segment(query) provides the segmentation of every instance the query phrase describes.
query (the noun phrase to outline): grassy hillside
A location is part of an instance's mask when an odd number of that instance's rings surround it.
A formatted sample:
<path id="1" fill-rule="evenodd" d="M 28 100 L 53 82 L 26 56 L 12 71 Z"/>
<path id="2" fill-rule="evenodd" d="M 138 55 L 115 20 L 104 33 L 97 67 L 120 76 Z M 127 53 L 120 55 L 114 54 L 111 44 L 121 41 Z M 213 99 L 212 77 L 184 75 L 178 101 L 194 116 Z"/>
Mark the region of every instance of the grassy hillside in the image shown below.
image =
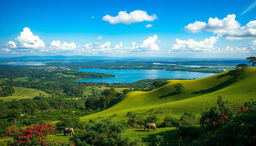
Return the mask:
<path id="1" fill-rule="evenodd" d="M 35 89 L 20 87 L 13 87 L 15 91 L 13 95 L 11 96 L 4 97 L 0 97 L 0 100 L 8 101 L 9 100 L 18 99 L 16 100 L 22 99 L 33 98 L 33 97 L 41 95 L 45 96 L 49 96 L 50 95 L 46 93 L 46 92 Z"/>
<path id="2" fill-rule="evenodd" d="M 243 103 L 252 99 L 256 99 L 256 67 L 252 68 L 248 68 L 241 74 L 235 79 L 230 73 L 226 72 L 205 78 L 193 80 L 170 80 L 168 84 L 157 89 L 150 91 L 145 92 L 139 91 L 132 92 L 128 94 L 126 98 L 118 104 L 108 109 L 98 113 L 87 116 L 81 118 L 82 120 L 95 119 L 103 119 L 111 116 L 115 120 L 124 120 L 127 118 L 125 116 L 127 112 L 132 111 L 142 116 L 153 114 L 157 115 L 159 119 L 169 115 L 175 117 L 179 117 L 186 111 L 190 111 L 197 115 L 199 115 L 203 112 L 216 105 L 216 101 L 218 96 L 223 96 L 223 100 L 228 100 L 232 108 L 239 108 Z M 183 87 L 180 93 L 177 93 L 175 87 L 176 84 L 181 84 Z"/>

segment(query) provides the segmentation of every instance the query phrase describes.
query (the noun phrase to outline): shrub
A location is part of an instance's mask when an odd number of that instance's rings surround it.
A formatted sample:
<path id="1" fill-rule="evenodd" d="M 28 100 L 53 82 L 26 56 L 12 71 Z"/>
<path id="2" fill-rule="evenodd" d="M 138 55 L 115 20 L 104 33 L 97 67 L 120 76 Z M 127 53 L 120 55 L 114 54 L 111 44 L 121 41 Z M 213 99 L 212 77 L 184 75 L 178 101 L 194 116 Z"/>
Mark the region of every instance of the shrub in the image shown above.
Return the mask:
<path id="1" fill-rule="evenodd" d="M 26 128 L 27 129 L 20 129 L 12 128 L 10 131 L 6 132 L 6 135 L 13 138 L 13 139 L 8 142 L 8 145 L 13 145 L 17 146 L 22 145 L 48 145 L 54 143 L 50 141 L 47 141 L 47 135 L 54 134 L 55 129 L 53 124 L 49 124 L 43 125 L 35 124 L 34 126 Z"/>
<path id="2" fill-rule="evenodd" d="M 227 106 L 227 102 L 222 100 L 222 97 L 220 96 L 217 101 L 217 107 L 214 107 L 212 108 L 207 112 L 202 113 L 202 115 L 200 119 L 200 123 L 202 127 L 205 127 L 210 130 L 214 130 L 218 128 L 220 126 L 232 115 L 231 111 Z"/>
<path id="3" fill-rule="evenodd" d="M 180 121 L 179 120 L 172 117 L 165 117 L 163 124 L 163 126 L 168 127 L 179 127 L 180 123 Z"/>
<path id="4" fill-rule="evenodd" d="M 255 145 L 256 141 L 256 130 L 255 132 L 256 126 L 255 122 L 256 120 L 256 111 L 254 110 L 245 110 L 247 111 L 243 111 L 232 117 L 228 120 L 220 127 L 214 131 L 211 131 L 206 135 L 200 139 L 201 145 L 207 145 L 211 146 L 220 145 L 225 145 L 229 146 L 236 145 Z"/>
<path id="5" fill-rule="evenodd" d="M 194 115 L 190 112 L 185 112 L 181 117 L 180 119 L 180 123 L 179 127 L 181 127 L 184 126 L 182 127 L 191 126 L 196 123 L 196 119 Z"/>
<path id="6" fill-rule="evenodd" d="M 154 146 L 160 146 L 164 141 L 164 140 L 163 136 L 158 135 L 156 134 L 157 135 L 153 135 L 151 145 Z"/>
<path id="7" fill-rule="evenodd" d="M 98 146 L 102 145 L 107 146 L 120 145 L 135 145 L 136 143 L 130 141 L 129 139 L 121 137 L 121 133 L 124 129 L 124 125 L 123 125 L 119 123 L 114 123 L 107 120 L 104 120 L 97 123 L 96 123 L 93 121 L 88 122 L 85 129 L 82 133 L 73 136 L 72 141 L 77 145 L 98 145 Z"/>

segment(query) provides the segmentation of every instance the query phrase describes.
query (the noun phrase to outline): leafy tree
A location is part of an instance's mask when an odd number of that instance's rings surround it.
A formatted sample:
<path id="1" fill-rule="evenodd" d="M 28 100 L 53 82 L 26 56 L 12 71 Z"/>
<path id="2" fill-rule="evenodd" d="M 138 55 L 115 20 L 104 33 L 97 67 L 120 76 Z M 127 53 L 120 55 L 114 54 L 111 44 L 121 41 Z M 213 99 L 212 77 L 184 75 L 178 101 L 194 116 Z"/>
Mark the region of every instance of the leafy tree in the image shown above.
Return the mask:
<path id="1" fill-rule="evenodd" d="M 13 87 L 9 86 L 0 86 L 0 96 L 2 96 L 3 97 L 12 95 L 15 91 Z"/>
<path id="2" fill-rule="evenodd" d="M 248 65 L 246 64 L 243 63 L 236 65 L 236 68 L 239 69 L 244 69 L 248 67 Z"/>
<path id="3" fill-rule="evenodd" d="M 247 57 L 247 59 L 246 57 L 247 61 L 252 63 L 252 66 L 255 66 L 256 62 L 256 57 Z"/>
<path id="4" fill-rule="evenodd" d="M 177 94 L 181 93 L 184 87 L 182 84 L 179 83 L 174 85 L 175 91 L 176 95 Z"/>

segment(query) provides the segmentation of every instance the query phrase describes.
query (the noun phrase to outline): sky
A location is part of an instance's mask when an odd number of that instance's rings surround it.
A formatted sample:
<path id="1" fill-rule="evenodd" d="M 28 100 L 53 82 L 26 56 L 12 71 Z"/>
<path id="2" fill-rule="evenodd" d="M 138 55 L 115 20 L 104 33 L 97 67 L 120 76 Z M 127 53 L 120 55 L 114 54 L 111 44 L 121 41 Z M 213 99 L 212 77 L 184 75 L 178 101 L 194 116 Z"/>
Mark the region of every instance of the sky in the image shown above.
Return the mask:
<path id="1" fill-rule="evenodd" d="M 102 56 L 125 57 L 159 57 L 182 58 L 243 58 L 256 55 L 256 0 L 148 0 L 0 0 L 0 57 L 33 56 L 53 56 L 57 55 L 70 56 L 76 55 L 83 56 Z"/>

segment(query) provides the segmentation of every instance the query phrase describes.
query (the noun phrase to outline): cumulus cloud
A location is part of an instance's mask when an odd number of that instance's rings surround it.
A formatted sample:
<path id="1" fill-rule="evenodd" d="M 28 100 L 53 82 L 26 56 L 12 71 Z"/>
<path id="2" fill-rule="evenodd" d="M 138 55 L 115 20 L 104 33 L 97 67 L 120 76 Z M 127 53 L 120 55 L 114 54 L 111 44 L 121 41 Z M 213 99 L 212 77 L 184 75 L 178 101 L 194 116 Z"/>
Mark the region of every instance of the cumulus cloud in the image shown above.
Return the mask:
<path id="1" fill-rule="evenodd" d="M 133 11 L 129 13 L 128 13 L 125 11 L 120 11 L 117 16 L 113 16 L 107 15 L 103 16 L 102 20 L 109 22 L 111 24 L 116 24 L 120 23 L 129 24 L 138 22 L 149 21 L 153 21 L 158 18 L 157 17 L 155 14 L 151 15 L 148 15 L 146 11 L 140 10 L 137 10 Z"/>
<path id="2" fill-rule="evenodd" d="M 256 20 L 251 21 L 246 24 L 245 26 L 241 26 L 239 22 L 236 19 L 236 15 L 235 14 L 231 14 L 224 17 L 226 18 L 220 19 L 216 17 L 214 18 L 210 17 L 207 22 L 196 21 L 185 26 L 185 29 L 191 32 L 196 33 L 202 31 L 206 31 L 211 32 L 220 36 L 222 36 L 229 40 L 244 39 L 255 39 L 256 37 Z"/>
<path id="3" fill-rule="evenodd" d="M 142 48 L 152 50 L 160 50 L 160 49 L 157 43 L 158 37 L 157 35 L 152 35 L 154 36 L 149 36 L 148 38 L 144 40 L 142 44 L 141 43 L 140 48 Z"/>
<path id="4" fill-rule="evenodd" d="M 97 42 L 95 43 L 89 43 L 85 44 L 82 48 L 82 51 L 85 52 L 92 54 L 103 53 L 122 54 L 128 53 L 131 52 L 151 51 L 155 51 L 160 49 L 157 43 L 158 37 L 157 35 L 152 35 L 154 36 L 150 36 L 141 42 L 142 43 L 133 42 L 132 41 L 130 45 L 125 45 L 124 42 L 121 42 L 114 44 L 113 43 L 109 41 L 102 43 Z"/>
<path id="5" fill-rule="evenodd" d="M 186 40 L 176 39 L 176 43 L 171 46 L 172 49 L 175 50 L 180 50 L 185 49 L 185 50 L 202 51 L 209 50 L 214 48 L 214 46 L 216 43 L 218 39 L 218 37 L 212 36 L 214 37 L 207 38 L 201 41 L 195 41 L 194 39 L 190 39 Z"/>
<path id="6" fill-rule="evenodd" d="M 67 43 L 69 42 L 62 42 L 58 40 L 54 40 L 50 43 L 50 47 L 54 49 L 61 50 L 66 50 L 67 51 L 76 49 L 76 44 L 73 42 Z"/>
<path id="7" fill-rule="evenodd" d="M 144 26 L 147 28 L 150 28 L 154 26 L 152 24 L 148 24 Z"/>
<path id="8" fill-rule="evenodd" d="M 31 28 L 25 27 L 18 37 L 16 38 L 18 42 L 19 46 L 19 47 L 28 48 L 33 48 L 35 49 L 40 48 L 44 48 L 45 46 L 45 42 L 44 44 L 43 40 L 40 39 L 39 36 L 33 34 L 31 30 L 29 29 Z"/>

